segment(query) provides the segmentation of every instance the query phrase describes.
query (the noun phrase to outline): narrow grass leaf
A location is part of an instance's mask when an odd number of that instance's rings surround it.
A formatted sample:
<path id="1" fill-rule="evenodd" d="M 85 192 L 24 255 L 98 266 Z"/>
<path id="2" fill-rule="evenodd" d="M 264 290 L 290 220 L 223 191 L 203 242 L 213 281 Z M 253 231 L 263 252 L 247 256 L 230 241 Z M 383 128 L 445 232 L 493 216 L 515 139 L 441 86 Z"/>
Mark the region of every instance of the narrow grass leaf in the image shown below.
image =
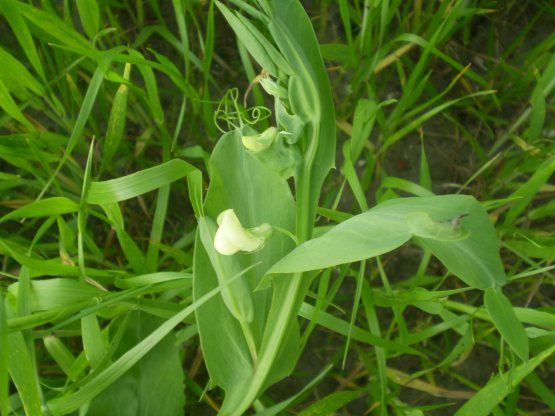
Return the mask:
<path id="1" fill-rule="evenodd" d="M 148 272 L 145 264 L 145 256 L 135 241 L 131 237 L 124 228 L 124 222 L 120 207 L 118 203 L 114 202 L 115 203 L 101 204 L 101 206 L 110 221 L 115 232 L 123 252 L 133 271 L 137 274 L 143 274 Z"/>
<path id="2" fill-rule="evenodd" d="M 128 289 L 142 287 L 154 284 L 171 281 L 177 281 L 190 280 L 194 277 L 191 273 L 181 272 L 156 272 L 158 273 L 153 273 L 130 277 L 121 277 L 116 279 L 115 284 L 119 289 Z"/>
<path id="3" fill-rule="evenodd" d="M 42 415 L 41 402 L 41 394 L 37 370 L 34 362 L 33 357 L 30 353 L 28 345 L 21 331 L 13 331 L 8 336 L 8 359 L 9 363 L 8 367 L 11 378 L 16 388 L 27 416 Z M 10 307 L 6 301 L 3 306 L 10 316 L 11 314 Z"/>
<path id="4" fill-rule="evenodd" d="M 78 212 L 79 204 L 65 197 L 53 197 L 38 201 L 35 201 L 14 210 L 0 218 L 0 223 L 14 219 L 44 217 Z"/>
<path id="5" fill-rule="evenodd" d="M 45 95 L 45 90 L 42 84 L 34 78 L 25 66 L 0 46 L 0 62 L 2 62 L 2 66 L 0 66 L 0 77 L 10 91 L 20 97 L 27 96 L 27 89 L 39 96 Z"/>
<path id="6" fill-rule="evenodd" d="M 64 21 L 54 14 L 23 3 L 18 1 L 16 4 L 19 12 L 34 25 L 35 28 L 42 32 L 46 36 L 55 38 L 59 42 L 65 45 L 75 47 L 87 49 L 92 49 L 88 41 L 85 39 L 69 25 Z"/>
<path id="7" fill-rule="evenodd" d="M 89 363 L 93 370 L 99 367 L 107 353 L 107 350 L 103 340 L 102 333 L 97 318 L 95 314 L 91 314 L 81 318 L 81 336 L 83 344 L 83 349 Z"/>
<path id="8" fill-rule="evenodd" d="M 386 188 L 390 188 L 406 192 L 413 195 L 423 197 L 428 197 L 434 195 L 432 191 L 427 187 L 423 186 L 402 178 L 387 176 L 382 180 L 381 187 Z"/>
<path id="9" fill-rule="evenodd" d="M 26 127 L 31 130 L 35 130 L 31 124 L 25 117 L 13 99 L 8 89 L 2 80 L 0 78 L 0 106 L 6 113 Z"/>
<path id="10" fill-rule="evenodd" d="M 158 88 L 156 78 L 152 67 L 148 65 L 141 64 L 137 65 L 145 83 L 148 104 L 152 115 L 157 125 L 163 124 L 165 118 L 164 113 L 160 99 L 160 95 L 158 92 Z M 129 50 L 130 56 L 140 58 L 144 58 L 142 54 L 135 50 Z"/>
<path id="11" fill-rule="evenodd" d="M 540 189 L 549 179 L 555 171 L 555 156 L 551 156 L 542 163 L 535 171 L 529 180 L 525 184 L 520 186 L 510 197 L 520 198 L 515 201 L 507 213 L 504 223 L 505 226 L 512 225 L 520 214 L 521 214 L 534 198 Z"/>
<path id="12" fill-rule="evenodd" d="M 8 416 L 9 379 L 9 350 L 8 335 L 9 331 L 3 293 L 0 291 L 0 414 L 3 416 Z"/>
<path id="13" fill-rule="evenodd" d="M 358 100 L 354 113 L 351 140 L 352 141 L 351 148 L 351 160 L 356 162 L 360 156 L 366 144 L 369 144 L 369 140 L 375 121 L 377 112 L 381 107 L 373 100 L 363 98 Z"/>
<path id="14" fill-rule="evenodd" d="M 87 203 L 100 205 L 113 203 L 130 199 L 169 184 L 188 175 L 192 171 L 197 170 L 194 166 L 180 159 L 174 159 L 153 167 L 119 178 L 105 181 L 93 182 L 91 183 L 87 197 Z"/>
<path id="15" fill-rule="evenodd" d="M 538 81 L 538 83 L 531 96 L 530 101 L 531 106 L 530 121 L 529 127 L 525 134 L 528 143 L 532 143 L 540 137 L 545 122 L 547 106 L 547 95 L 550 89 L 549 84 L 552 83 L 555 76 L 555 54 L 551 54 L 550 59 L 544 71 Z"/>
<path id="16" fill-rule="evenodd" d="M 299 413 L 298 416 L 319 416 L 332 414 L 337 410 L 342 409 L 362 394 L 362 391 L 339 391 L 330 394 L 322 398 Z"/>
<path id="17" fill-rule="evenodd" d="M 524 378 L 534 371 L 535 368 L 552 355 L 555 351 L 555 344 L 532 358 L 517 366 L 505 373 L 497 375 L 487 383 L 487 385 L 481 389 L 454 414 L 457 416 L 485 416 L 490 415 L 494 408 L 502 402 L 505 397 L 519 385 Z"/>
<path id="18" fill-rule="evenodd" d="M 122 83 L 118 88 L 114 97 L 107 125 L 102 157 L 103 166 L 108 165 L 117 151 L 121 142 L 125 130 L 127 103 L 129 89 L 128 85 Z M 130 77 L 131 68 L 131 64 L 125 64 L 123 78 L 128 81 Z"/>
<path id="19" fill-rule="evenodd" d="M 104 293 L 99 289 L 90 285 L 72 279 L 62 278 L 55 278 L 53 279 L 38 280 L 36 279 L 31 281 L 31 311 L 44 311 L 58 308 L 98 297 Z M 18 296 L 19 283 L 17 282 L 9 286 L 8 291 L 15 296 Z"/>
<path id="20" fill-rule="evenodd" d="M 77 276 L 78 270 L 76 266 L 71 266 L 63 264 L 60 259 L 55 259 L 51 261 L 45 260 L 27 255 L 23 249 L 12 242 L 4 239 L 0 239 L 0 252 L 7 254 L 20 264 L 23 266 L 28 267 L 31 272 L 38 273 L 35 275 L 46 275 Z"/>
<path id="21" fill-rule="evenodd" d="M 536 373 L 532 372 L 526 377 L 526 382 L 532 392 L 534 392 L 551 410 L 551 411 L 555 412 L 555 394 L 552 389 L 547 386 Z"/>
<path id="22" fill-rule="evenodd" d="M 50 355 L 58 365 L 63 372 L 67 375 L 71 374 L 73 366 L 75 362 L 75 358 L 69 349 L 64 345 L 60 339 L 56 337 L 51 335 L 43 338 L 44 345 L 46 349 Z"/>
<path id="23" fill-rule="evenodd" d="M 428 161 L 425 150 L 424 141 L 422 141 L 421 146 L 420 166 L 419 171 L 419 182 L 420 186 L 432 192 L 432 180 L 430 171 L 430 167 Z"/>
<path id="24" fill-rule="evenodd" d="M 199 218 L 204 216 L 203 199 L 203 185 L 202 172 L 199 170 L 195 170 L 190 173 L 187 177 L 187 181 L 189 198 L 192 207 L 196 217 Z"/>
<path id="25" fill-rule="evenodd" d="M 58 173 L 69 158 L 73 150 L 80 139 L 82 139 L 84 129 L 90 115 L 99 90 L 103 80 L 106 68 L 104 64 L 97 66 L 91 79 L 80 109 L 77 119 L 75 123 L 70 137 L 63 155 L 58 164 L 54 172 L 44 186 L 37 199 L 41 199 L 42 197 L 47 191 Z M 109 63 L 105 62 L 106 66 Z"/>
<path id="26" fill-rule="evenodd" d="M 183 382 L 184 374 L 181 361 L 173 332 L 163 338 L 138 362 L 107 389 L 93 399 L 90 405 L 88 414 L 92 416 L 99 416 L 109 414 L 115 416 L 149 416 L 153 413 L 166 416 L 182 416 L 185 402 L 185 395 Z M 143 312 L 132 312 L 126 323 L 123 334 L 116 356 L 132 348 L 164 322 L 160 319 Z M 122 397 L 134 397 L 134 400 L 122 400 Z"/>
<path id="27" fill-rule="evenodd" d="M 98 33 L 100 24 L 100 13 L 98 4 L 96 0 L 76 0 L 76 3 L 80 18 L 82 24 L 85 31 L 89 38 L 92 38 Z"/>
<path id="28" fill-rule="evenodd" d="M 277 76 L 279 73 L 278 67 L 270 55 L 269 50 L 276 50 L 265 37 L 255 37 L 245 23 L 246 19 L 242 20 L 221 3 L 216 0 L 216 4 L 218 8 L 224 16 L 229 25 L 233 28 L 234 32 L 257 62 L 272 75 Z M 275 52 L 279 55 L 279 52 Z"/>
<path id="29" fill-rule="evenodd" d="M 156 329 L 105 369 L 74 393 L 69 394 L 61 397 L 52 399 L 47 402 L 47 406 L 52 413 L 59 414 L 64 414 L 69 413 L 79 408 L 99 394 L 117 380 L 130 369 L 178 325 L 195 311 L 199 307 L 218 294 L 222 287 L 216 287 L 172 317 L 160 325 Z M 232 277 L 230 284 L 234 279 Z M 240 277 L 240 275 L 234 277 Z"/>
<path id="30" fill-rule="evenodd" d="M 364 191 L 362 186 L 358 178 L 353 162 L 351 158 L 351 141 L 346 141 L 343 147 L 343 157 L 344 155 L 343 172 L 345 177 L 358 204 L 361 211 L 365 211 L 368 210 L 368 205 Z"/>
<path id="31" fill-rule="evenodd" d="M 25 20 L 23 18 L 18 10 L 17 3 L 15 0 L 7 0 L 0 2 L 0 10 L 5 17 L 16 37 L 22 50 L 23 50 L 32 66 L 39 75 L 43 81 L 46 81 L 45 73 L 35 45 Z"/>
<path id="32" fill-rule="evenodd" d="M 384 143 L 380 149 L 380 153 L 384 153 L 389 147 L 420 126 L 421 124 L 450 107 L 457 104 L 466 99 L 476 97 L 494 94 L 495 90 L 487 90 L 470 94 L 441 104 L 435 107 L 413 120 L 403 127 L 397 130 L 385 139 Z"/>
<path id="33" fill-rule="evenodd" d="M 299 312 L 299 316 L 309 320 L 314 320 L 319 325 L 340 335 L 346 336 L 350 333 L 353 340 L 370 345 L 381 347 L 388 350 L 401 352 L 416 355 L 420 355 L 417 351 L 404 343 L 393 340 L 388 340 L 375 335 L 357 326 L 353 326 L 348 322 L 343 320 L 323 311 L 318 311 L 316 314 L 313 306 L 307 303 L 303 303 Z"/>
<path id="34" fill-rule="evenodd" d="M 279 403 L 272 406 L 261 411 L 256 413 L 256 416 L 273 416 L 280 413 L 293 403 L 300 397 L 314 388 L 328 373 L 334 366 L 331 364 L 328 366 L 299 392 L 287 399 Z"/>

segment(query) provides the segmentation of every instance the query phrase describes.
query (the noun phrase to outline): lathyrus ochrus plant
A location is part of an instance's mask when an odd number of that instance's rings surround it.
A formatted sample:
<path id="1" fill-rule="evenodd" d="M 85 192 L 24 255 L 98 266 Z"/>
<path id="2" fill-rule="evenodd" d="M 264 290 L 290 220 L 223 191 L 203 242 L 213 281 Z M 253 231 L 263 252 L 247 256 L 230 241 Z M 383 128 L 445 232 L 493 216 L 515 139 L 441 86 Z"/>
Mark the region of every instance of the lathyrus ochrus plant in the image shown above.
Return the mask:
<path id="1" fill-rule="evenodd" d="M 233 93 L 228 96 L 225 114 L 229 128 L 216 145 L 210 161 L 210 185 L 204 202 L 195 207 L 199 225 L 194 262 L 194 294 L 197 299 L 237 275 L 243 276 L 222 288 L 222 293 L 195 311 L 204 355 L 212 383 L 224 389 L 226 393 L 221 415 L 242 415 L 268 386 L 289 375 L 300 355 L 300 338 L 296 315 L 318 270 L 370 258 L 391 251 L 411 239 L 433 253 L 454 274 L 471 287 L 484 290 L 486 306 L 495 324 L 517 355 L 525 361 L 529 355 L 526 333 L 501 290 L 506 278 L 498 252 L 498 240 L 486 212 L 474 198 L 460 195 L 396 199 L 381 204 L 340 224 L 319 238 L 311 239 L 322 183 L 334 163 L 336 142 L 334 109 L 328 80 L 311 23 L 298 0 L 256 0 L 253 5 L 235 0 L 241 12 L 235 12 L 220 3 L 216 4 L 251 55 L 263 69 L 259 82 L 275 101 L 275 125 L 260 132 L 251 126 Z M 286 180 L 294 177 L 294 194 Z"/>

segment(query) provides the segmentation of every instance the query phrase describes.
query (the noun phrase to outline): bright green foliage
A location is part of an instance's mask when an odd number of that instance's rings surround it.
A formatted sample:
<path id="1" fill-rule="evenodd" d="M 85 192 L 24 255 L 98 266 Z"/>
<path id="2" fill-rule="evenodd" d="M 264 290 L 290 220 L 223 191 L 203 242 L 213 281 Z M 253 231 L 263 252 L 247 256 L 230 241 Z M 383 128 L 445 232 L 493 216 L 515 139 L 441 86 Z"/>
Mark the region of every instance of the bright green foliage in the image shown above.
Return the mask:
<path id="1" fill-rule="evenodd" d="M 122 415 L 150 415 L 154 413 L 169 415 L 179 415 L 185 403 L 185 397 L 183 389 L 183 372 L 180 365 L 180 359 L 173 334 L 169 334 L 164 338 L 135 365 L 112 385 L 93 400 L 90 406 L 89 415 L 103 415 L 111 413 Z M 116 358 L 139 342 L 158 327 L 162 322 L 161 318 L 157 318 L 143 312 L 135 312 L 130 318 L 130 322 L 122 336 L 122 340 L 115 355 Z M 163 396 L 166 400 L 158 400 Z"/>
<path id="2" fill-rule="evenodd" d="M 555 247 L 553 216 L 555 44 L 552 7 L 546 2 L 470 0 L 354 0 L 58 1 L 0 0 L 0 325 L 0 415 L 262 415 L 295 414 L 446 415 L 525 415 L 555 411 L 552 374 L 555 337 L 553 294 Z"/>
<path id="3" fill-rule="evenodd" d="M 282 235 L 273 235 L 262 249 L 251 254 L 239 253 L 232 256 L 224 256 L 216 253 L 213 247 L 206 247 L 212 241 L 203 238 L 203 228 L 207 220 L 212 222 L 225 209 L 233 209 L 243 225 L 250 227 L 265 223 L 293 231 L 294 219 L 294 202 L 287 184 L 278 174 L 265 167 L 243 147 L 240 135 L 236 131 L 223 135 L 212 154 L 210 165 L 211 183 L 205 200 L 204 213 L 208 218 L 199 220 L 199 235 L 202 245 L 196 244 L 194 293 L 197 298 L 217 286 L 217 273 L 227 273 L 229 278 L 252 265 L 254 269 L 246 271 L 245 275 L 227 289 L 230 293 L 221 300 L 216 298 L 197 311 L 199 332 L 205 346 L 204 355 L 213 382 L 223 387 L 231 397 L 237 395 L 236 401 L 244 394 L 241 388 L 251 380 L 254 364 L 248 343 L 252 333 L 255 348 L 259 350 L 264 332 L 272 295 L 270 290 L 252 292 L 268 268 L 292 248 L 292 241 Z M 251 322 L 245 322 L 248 327 L 247 334 L 233 309 L 225 306 L 227 296 L 233 296 L 241 305 L 252 301 Z M 298 350 L 291 344 L 293 357 L 285 357 L 275 365 L 274 375 L 269 376 L 274 380 L 279 379 L 291 372 Z"/>
<path id="4" fill-rule="evenodd" d="M 270 273 L 288 273 L 319 269 L 362 260 L 388 252 L 400 246 L 413 237 L 424 246 L 429 248 L 452 272 L 472 287 L 483 289 L 505 284 L 506 280 L 499 257 L 497 239 L 486 213 L 473 198 L 465 196 L 439 196 L 435 197 L 412 198 L 391 200 L 379 205 L 367 212 L 356 216 L 342 223 L 324 235 L 303 244 L 271 268 Z"/>

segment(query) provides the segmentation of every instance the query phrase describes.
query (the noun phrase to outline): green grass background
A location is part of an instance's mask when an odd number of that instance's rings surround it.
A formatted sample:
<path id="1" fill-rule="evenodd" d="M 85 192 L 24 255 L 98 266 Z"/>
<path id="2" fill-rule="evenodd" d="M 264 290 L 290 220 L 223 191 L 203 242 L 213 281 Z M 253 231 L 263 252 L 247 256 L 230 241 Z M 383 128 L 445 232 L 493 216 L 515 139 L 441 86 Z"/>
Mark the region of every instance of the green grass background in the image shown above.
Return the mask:
<path id="1" fill-rule="evenodd" d="M 207 160 L 220 134 L 213 117 L 219 102 L 229 88 L 238 88 L 242 96 L 260 71 L 211 1 L 27 1 L 0 1 L 0 339 L 0 409 L 3 414 L 42 414 L 46 402 L 53 413 L 133 415 L 215 414 L 222 401 L 222 392 L 210 389 L 195 325 L 191 275 L 196 226 L 185 177 L 197 168 L 207 174 Z M 305 351 L 292 377 L 270 388 L 257 403 L 258 411 L 283 402 L 281 414 L 337 415 L 445 415 L 454 414 L 537 415 L 555 413 L 553 345 L 555 341 L 554 238 L 555 193 L 554 170 L 555 7 L 548 1 L 438 0 L 318 0 L 301 2 L 313 22 L 332 87 L 338 133 L 336 169 L 327 177 L 321 198 L 316 232 L 382 201 L 396 197 L 454 193 L 475 195 L 486 207 L 502 243 L 502 258 L 511 283 L 505 289 L 519 320 L 526 325 L 533 358 L 522 364 L 503 342 L 482 306 L 482 292 L 467 290 L 426 253 L 411 245 L 372 261 L 364 271 L 348 265 L 321 274 L 300 312 Z M 258 85 L 247 98 L 252 105 L 271 106 Z M 358 304 L 352 305 L 358 276 L 366 276 Z M 313 309 L 323 310 L 314 321 Z M 377 346 L 377 335 L 387 341 Z"/>

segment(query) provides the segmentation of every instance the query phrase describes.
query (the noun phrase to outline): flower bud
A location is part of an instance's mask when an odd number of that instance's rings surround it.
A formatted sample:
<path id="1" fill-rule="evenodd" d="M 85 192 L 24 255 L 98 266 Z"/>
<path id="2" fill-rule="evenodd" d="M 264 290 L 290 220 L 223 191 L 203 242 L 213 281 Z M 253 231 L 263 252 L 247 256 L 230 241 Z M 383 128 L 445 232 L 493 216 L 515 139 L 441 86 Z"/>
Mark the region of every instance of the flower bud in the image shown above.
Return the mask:
<path id="1" fill-rule="evenodd" d="M 242 137 L 242 142 L 246 149 L 247 149 L 253 153 L 258 153 L 270 147 L 278 136 L 278 129 L 275 127 L 270 127 L 260 134 L 245 136 Z"/>
<path id="2" fill-rule="evenodd" d="M 263 89 L 270 95 L 282 99 L 287 99 L 288 95 L 287 90 L 277 82 L 271 79 L 269 75 L 261 78 L 259 82 Z"/>

